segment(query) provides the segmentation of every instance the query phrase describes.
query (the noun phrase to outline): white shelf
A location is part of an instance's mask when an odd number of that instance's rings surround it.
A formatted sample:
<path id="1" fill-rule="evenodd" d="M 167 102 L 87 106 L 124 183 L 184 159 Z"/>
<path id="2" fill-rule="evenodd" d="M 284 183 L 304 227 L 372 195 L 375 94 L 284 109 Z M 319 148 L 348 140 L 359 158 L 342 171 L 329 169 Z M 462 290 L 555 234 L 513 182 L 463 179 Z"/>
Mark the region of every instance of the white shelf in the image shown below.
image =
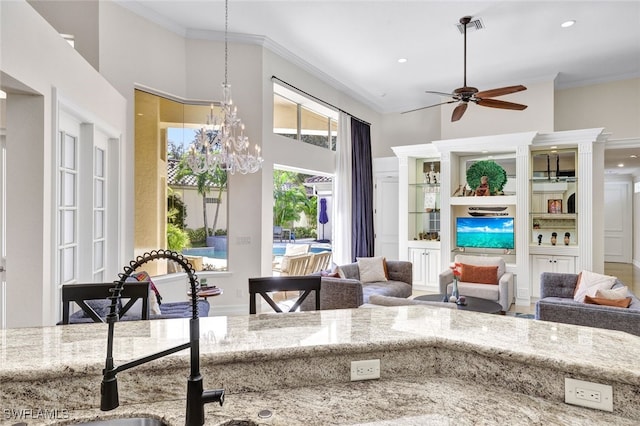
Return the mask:
<path id="1" fill-rule="evenodd" d="M 538 254 L 549 255 L 558 255 L 579 256 L 579 246 L 572 244 L 565 246 L 564 244 L 560 245 L 553 246 L 550 244 L 544 244 L 540 245 L 529 245 L 529 254 L 534 255 Z"/>
<path id="2" fill-rule="evenodd" d="M 507 196 L 476 196 L 452 197 L 449 199 L 451 205 L 489 206 L 506 205 L 515 205 L 517 198 L 515 195 L 511 195 Z"/>

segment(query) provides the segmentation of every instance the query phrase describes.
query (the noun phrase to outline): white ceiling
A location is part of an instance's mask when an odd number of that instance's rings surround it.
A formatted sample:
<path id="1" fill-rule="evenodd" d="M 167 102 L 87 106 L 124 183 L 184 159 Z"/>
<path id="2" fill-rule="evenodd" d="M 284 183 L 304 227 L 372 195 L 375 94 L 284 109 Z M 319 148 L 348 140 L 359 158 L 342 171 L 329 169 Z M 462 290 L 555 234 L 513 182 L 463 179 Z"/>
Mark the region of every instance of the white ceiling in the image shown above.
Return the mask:
<path id="1" fill-rule="evenodd" d="M 268 45 L 294 58 L 308 70 L 377 111 L 384 113 L 400 112 L 440 102 L 439 96 L 425 94 L 425 90 L 449 92 L 463 84 L 463 37 L 456 25 L 462 16 L 469 15 L 481 19 L 485 29 L 468 32 L 467 83 L 482 90 L 516 84 L 529 84 L 555 78 L 556 88 L 568 87 L 640 76 L 640 1 L 431 1 L 298 0 L 278 1 L 229 0 L 229 33 L 263 36 Z M 149 19 L 183 35 L 200 31 L 224 32 L 224 0 L 119 0 L 120 4 Z M 573 19 L 577 23 L 569 28 L 561 28 L 560 23 Z M 407 63 L 398 63 L 398 58 L 407 58 Z"/>

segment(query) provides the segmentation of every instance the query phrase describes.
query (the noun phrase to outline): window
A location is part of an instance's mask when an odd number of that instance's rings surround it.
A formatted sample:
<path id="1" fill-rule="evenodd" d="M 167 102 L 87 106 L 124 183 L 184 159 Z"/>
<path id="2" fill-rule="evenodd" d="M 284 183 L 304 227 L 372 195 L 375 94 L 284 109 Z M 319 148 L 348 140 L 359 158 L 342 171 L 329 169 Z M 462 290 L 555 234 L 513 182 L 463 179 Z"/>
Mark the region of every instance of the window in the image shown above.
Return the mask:
<path id="1" fill-rule="evenodd" d="M 167 248 L 183 254 L 200 258 L 191 262 L 196 268 L 211 271 L 226 271 L 228 258 L 226 239 L 228 224 L 227 219 L 228 199 L 227 176 L 224 171 L 194 173 L 184 159 L 196 138 L 213 136 L 207 125 L 210 115 L 220 114 L 220 108 L 212 103 L 171 99 L 136 89 L 136 172 L 136 213 L 135 246 L 140 251 L 146 248 Z M 151 276 L 173 272 L 170 266 L 151 265 L 148 269 Z"/>
<path id="2" fill-rule="evenodd" d="M 58 197 L 58 215 L 59 221 L 58 244 L 58 252 L 60 279 L 60 284 L 74 283 L 77 277 L 78 238 L 77 234 L 78 210 L 78 154 L 77 137 L 61 132 L 59 150 L 60 148 L 58 169 L 60 182 Z"/>
<path id="3" fill-rule="evenodd" d="M 329 149 L 335 151 L 338 127 L 338 112 L 297 92 L 274 83 L 274 96 L 273 113 L 274 119 L 273 132 L 282 136 Z"/>

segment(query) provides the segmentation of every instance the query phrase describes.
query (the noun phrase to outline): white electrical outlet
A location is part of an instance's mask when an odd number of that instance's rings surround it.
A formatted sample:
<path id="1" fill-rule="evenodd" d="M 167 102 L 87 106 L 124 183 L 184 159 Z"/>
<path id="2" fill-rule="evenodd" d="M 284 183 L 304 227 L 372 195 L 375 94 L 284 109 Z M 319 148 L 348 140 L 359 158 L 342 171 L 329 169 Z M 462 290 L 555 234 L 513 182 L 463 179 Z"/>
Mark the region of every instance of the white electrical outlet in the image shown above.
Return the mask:
<path id="1" fill-rule="evenodd" d="M 565 378 L 565 403 L 608 411 L 613 411 L 612 386 L 578 380 L 575 379 Z"/>
<path id="2" fill-rule="evenodd" d="M 376 379 L 380 378 L 380 362 L 379 358 L 374 360 L 351 361 L 351 381 L 367 380 Z"/>

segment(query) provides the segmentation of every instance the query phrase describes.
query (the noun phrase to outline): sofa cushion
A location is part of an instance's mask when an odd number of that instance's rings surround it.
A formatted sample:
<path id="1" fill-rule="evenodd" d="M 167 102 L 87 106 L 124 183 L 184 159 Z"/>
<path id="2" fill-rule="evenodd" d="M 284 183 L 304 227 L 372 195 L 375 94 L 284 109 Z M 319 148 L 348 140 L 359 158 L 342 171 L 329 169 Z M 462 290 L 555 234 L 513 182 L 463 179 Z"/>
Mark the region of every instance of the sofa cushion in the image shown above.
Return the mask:
<path id="1" fill-rule="evenodd" d="M 609 290 L 597 290 L 595 297 L 598 298 L 612 299 L 614 300 L 619 299 L 623 299 L 628 297 L 628 286 L 623 286 L 621 287 L 613 288 Z"/>
<path id="2" fill-rule="evenodd" d="M 460 280 L 466 282 L 474 283 L 491 284 L 498 285 L 498 274 L 497 276 L 498 266 L 479 266 L 466 264 L 462 263 L 461 266 L 461 275 Z"/>
<path id="3" fill-rule="evenodd" d="M 368 258 L 357 258 L 360 280 L 362 283 L 379 282 L 387 281 L 384 264 L 385 260 L 383 257 L 370 257 Z"/>
<path id="4" fill-rule="evenodd" d="M 158 315 L 161 314 L 160 306 L 162 298 L 157 288 L 149 275 L 146 271 L 142 271 L 134 274 L 133 275 L 137 281 L 142 282 L 148 281 L 150 288 L 148 304 L 149 302 L 149 310 L 150 314 L 154 314 Z M 138 303 L 142 303 L 139 300 L 134 306 Z"/>
<path id="5" fill-rule="evenodd" d="M 464 282 L 459 280 L 458 287 L 460 295 L 476 297 L 493 301 L 498 301 L 500 297 L 499 286 Z M 450 294 L 452 293 L 452 284 L 447 285 L 447 293 Z"/>
<path id="6" fill-rule="evenodd" d="M 632 298 L 628 297 L 620 299 L 611 299 L 607 298 L 591 297 L 587 295 L 585 297 L 585 304 L 593 304 L 600 305 L 617 307 L 622 308 L 629 308 Z"/>
<path id="7" fill-rule="evenodd" d="M 363 303 L 368 303 L 370 296 L 374 294 L 386 296 L 391 296 L 405 298 L 410 297 L 412 293 L 412 286 L 404 282 L 398 281 L 386 281 L 384 282 L 362 283 L 363 299 Z"/>
<path id="8" fill-rule="evenodd" d="M 579 275 L 574 296 L 574 300 L 577 302 L 584 302 L 586 296 L 595 297 L 597 290 L 607 290 L 612 288 L 616 280 L 616 277 L 604 275 L 589 271 L 583 270 Z"/>
<path id="9" fill-rule="evenodd" d="M 86 300 L 85 302 L 90 308 L 94 310 L 97 315 L 101 318 L 106 318 L 106 316 L 109 312 L 111 301 L 107 299 L 100 299 L 96 300 Z M 91 318 L 83 309 L 79 311 L 79 316 L 83 318 Z M 121 303 L 119 307 L 121 309 Z"/>

